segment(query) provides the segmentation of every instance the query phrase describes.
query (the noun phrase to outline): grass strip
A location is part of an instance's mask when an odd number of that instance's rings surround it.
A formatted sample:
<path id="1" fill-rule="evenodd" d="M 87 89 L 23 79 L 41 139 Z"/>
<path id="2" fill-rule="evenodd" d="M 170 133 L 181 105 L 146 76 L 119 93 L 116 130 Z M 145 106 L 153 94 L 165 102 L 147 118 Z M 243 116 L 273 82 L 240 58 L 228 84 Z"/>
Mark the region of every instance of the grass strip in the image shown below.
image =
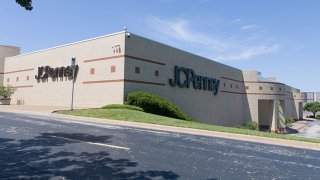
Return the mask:
<path id="1" fill-rule="evenodd" d="M 186 121 L 157 115 L 152 114 L 139 111 L 130 110 L 126 109 L 83 109 L 79 110 L 75 110 L 71 111 L 70 110 L 60 111 L 55 112 L 57 113 L 69 115 L 89 117 L 100 118 L 104 119 L 117 120 L 154 124 L 169 126 L 197 129 L 213 131 L 232 133 L 264 137 L 273 138 L 309 142 L 316 143 L 320 143 L 320 140 L 318 139 L 307 138 L 294 136 L 289 135 L 277 134 L 252 130 L 242 129 L 231 127 L 227 127 L 214 125 L 210 125 L 202 123 Z"/>

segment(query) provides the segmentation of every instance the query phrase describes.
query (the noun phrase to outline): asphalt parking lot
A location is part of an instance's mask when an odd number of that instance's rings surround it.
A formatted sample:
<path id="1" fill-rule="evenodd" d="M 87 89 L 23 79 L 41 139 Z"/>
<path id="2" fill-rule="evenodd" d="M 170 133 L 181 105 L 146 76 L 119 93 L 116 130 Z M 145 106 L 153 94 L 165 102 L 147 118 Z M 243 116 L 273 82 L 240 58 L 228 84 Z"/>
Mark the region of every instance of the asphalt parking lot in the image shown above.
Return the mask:
<path id="1" fill-rule="evenodd" d="M 0 179 L 15 179 L 19 178 L 42 179 L 84 179 L 88 178 L 99 179 L 320 179 L 320 152 L 316 151 L 276 146 L 210 137 L 167 132 L 128 127 L 93 123 L 77 122 L 73 120 L 50 117 L 0 112 L 0 140 L 1 144 L 0 153 Z"/>

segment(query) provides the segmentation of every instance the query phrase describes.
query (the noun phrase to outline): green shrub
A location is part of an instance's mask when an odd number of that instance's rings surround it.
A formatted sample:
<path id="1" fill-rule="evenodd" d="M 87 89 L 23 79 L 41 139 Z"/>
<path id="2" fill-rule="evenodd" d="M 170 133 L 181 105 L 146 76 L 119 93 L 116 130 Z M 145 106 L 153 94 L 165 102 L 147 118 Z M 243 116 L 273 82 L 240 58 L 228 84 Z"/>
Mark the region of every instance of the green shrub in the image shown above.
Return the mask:
<path id="1" fill-rule="evenodd" d="M 193 120 L 179 110 L 174 104 L 163 98 L 159 96 L 150 93 L 139 91 L 137 92 L 131 92 L 128 94 L 127 103 L 130 105 L 141 107 L 144 111 L 149 113 L 170 117 L 190 121 Z"/>
<path id="2" fill-rule="evenodd" d="M 4 98 L 10 98 L 11 96 L 12 95 L 13 95 L 16 90 L 16 88 L 10 86 L 6 87 L 5 86 L 1 86 L 0 89 L 0 96 L 2 96 Z"/>
<path id="3" fill-rule="evenodd" d="M 111 105 L 106 105 L 100 108 L 103 109 L 126 109 L 138 111 L 143 111 L 143 110 L 142 108 L 130 105 L 114 104 L 109 104 Z"/>
<path id="4" fill-rule="evenodd" d="M 294 121 L 292 117 L 286 117 L 285 122 L 287 124 L 292 124 Z"/>
<path id="5" fill-rule="evenodd" d="M 249 121 L 247 122 L 242 125 L 237 125 L 236 128 L 244 129 L 255 130 L 259 130 L 259 126 L 257 122 L 253 121 Z"/>

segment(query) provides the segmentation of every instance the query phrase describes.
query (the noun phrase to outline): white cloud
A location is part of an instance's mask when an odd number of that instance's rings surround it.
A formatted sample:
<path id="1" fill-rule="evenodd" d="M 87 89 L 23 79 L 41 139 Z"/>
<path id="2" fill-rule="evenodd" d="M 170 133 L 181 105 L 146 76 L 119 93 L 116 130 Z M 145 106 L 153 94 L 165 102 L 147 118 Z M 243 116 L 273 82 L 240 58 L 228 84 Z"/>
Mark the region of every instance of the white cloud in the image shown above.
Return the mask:
<path id="1" fill-rule="evenodd" d="M 260 28 L 263 26 L 259 25 L 252 24 L 250 25 L 246 25 L 241 27 L 241 30 L 248 30 L 253 29 Z"/>
<path id="2" fill-rule="evenodd" d="M 211 29 L 205 29 L 200 31 L 196 29 L 196 25 L 185 19 L 178 18 L 176 19 L 161 19 L 157 17 L 152 17 L 148 19 L 148 27 L 157 35 L 157 39 L 165 39 L 179 47 L 186 50 L 195 52 L 203 56 L 209 57 L 213 57 L 214 60 L 221 61 L 230 61 L 247 60 L 263 54 L 276 53 L 279 49 L 280 45 L 271 40 L 273 38 L 268 37 L 252 36 L 239 35 L 234 32 L 229 36 L 218 32 L 216 33 Z M 261 27 L 260 25 L 248 25 L 241 28 L 247 29 Z M 240 22 L 240 19 L 236 19 L 231 22 Z M 229 25 L 231 21 L 224 23 Z"/>
<path id="3" fill-rule="evenodd" d="M 208 46 L 212 48 L 217 51 L 222 51 L 227 48 L 229 47 L 228 43 L 224 42 L 221 40 L 205 33 L 199 32 L 196 31 L 191 28 L 189 21 L 185 20 L 186 19 L 164 20 L 154 17 L 149 19 L 149 23 L 150 27 L 163 35 L 164 35 L 173 39 L 188 43 L 193 43 L 197 45 Z"/>
<path id="4" fill-rule="evenodd" d="M 254 56 L 265 54 L 277 52 L 279 50 L 279 46 L 278 44 L 274 44 L 274 45 L 270 47 L 264 46 L 253 47 L 246 49 L 242 52 L 238 54 L 230 56 L 224 59 L 229 60 L 244 60 L 252 58 Z"/>

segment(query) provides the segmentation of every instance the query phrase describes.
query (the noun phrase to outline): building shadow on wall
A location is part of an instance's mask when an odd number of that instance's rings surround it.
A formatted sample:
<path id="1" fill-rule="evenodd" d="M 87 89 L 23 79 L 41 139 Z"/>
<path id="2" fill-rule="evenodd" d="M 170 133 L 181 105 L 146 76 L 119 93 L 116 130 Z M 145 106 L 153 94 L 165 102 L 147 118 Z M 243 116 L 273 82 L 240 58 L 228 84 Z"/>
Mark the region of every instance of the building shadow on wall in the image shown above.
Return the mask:
<path id="1" fill-rule="evenodd" d="M 109 143 L 111 136 L 95 136 L 84 134 L 50 133 L 44 133 L 32 139 L 25 139 L 16 141 L 12 139 L 0 138 L 0 169 L 1 167 L 0 179 L 17 179 L 21 178 L 26 179 L 45 179 L 54 178 L 63 179 L 63 177 L 69 179 L 176 179 L 180 176 L 171 171 L 156 171 L 131 170 L 133 169 L 137 169 L 138 163 L 125 158 L 121 159 L 113 159 L 107 151 L 101 151 L 96 153 L 80 152 L 71 152 L 66 150 L 66 145 L 79 142 L 80 141 L 85 141 L 105 143 Z M 61 151 L 52 150 L 53 147 L 58 147 Z"/>

